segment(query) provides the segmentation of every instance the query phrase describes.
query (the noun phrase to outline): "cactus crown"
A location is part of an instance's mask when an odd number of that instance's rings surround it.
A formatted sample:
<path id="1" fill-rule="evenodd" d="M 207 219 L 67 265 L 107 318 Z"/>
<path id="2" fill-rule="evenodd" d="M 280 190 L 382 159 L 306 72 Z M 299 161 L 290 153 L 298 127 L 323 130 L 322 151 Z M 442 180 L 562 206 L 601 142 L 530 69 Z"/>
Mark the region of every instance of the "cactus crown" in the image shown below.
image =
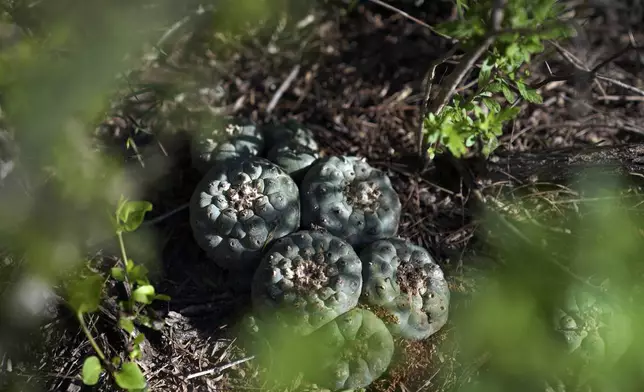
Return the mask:
<path id="1" fill-rule="evenodd" d="M 366 182 L 354 181 L 345 186 L 344 190 L 344 194 L 350 204 L 355 207 L 367 212 L 372 212 L 376 210 L 380 207 L 379 199 L 382 193 L 379 189 L 378 185 L 372 182 Z"/>
<path id="2" fill-rule="evenodd" d="M 223 130 L 223 132 L 219 135 L 212 133 L 206 138 L 204 140 L 207 146 L 211 149 L 213 149 L 221 143 L 221 142 L 241 135 L 243 129 L 241 125 L 232 123 L 228 123 Z"/>
<path id="3" fill-rule="evenodd" d="M 357 359 L 369 357 L 368 356 L 371 350 L 370 349 L 369 342 L 365 340 L 361 339 L 357 339 L 353 340 L 347 340 L 341 351 L 338 356 L 340 360 L 351 361 Z"/>
<path id="4" fill-rule="evenodd" d="M 427 286 L 426 282 L 429 275 L 423 267 L 419 265 L 414 265 L 408 262 L 401 262 L 397 269 L 396 280 L 400 288 L 401 292 L 413 295 L 423 295 L 427 290 Z"/>
<path id="5" fill-rule="evenodd" d="M 319 251 L 313 257 L 312 259 L 305 259 L 296 265 L 294 269 L 288 269 L 286 272 L 286 277 L 292 280 L 295 290 L 301 293 L 319 290 L 327 284 L 329 280 L 329 276 L 327 274 L 328 264 L 323 261 L 325 257 L 323 252 Z"/>
<path id="6" fill-rule="evenodd" d="M 232 124 L 228 124 L 224 130 L 227 135 L 232 136 L 236 136 L 240 134 L 242 130 L 242 128 L 240 125 L 231 123 Z"/>
<path id="7" fill-rule="evenodd" d="M 226 195 L 229 201 L 229 206 L 239 213 L 245 210 L 253 209 L 255 203 L 262 195 L 252 183 L 245 182 L 235 187 L 227 183 L 229 187 L 226 191 Z"/>

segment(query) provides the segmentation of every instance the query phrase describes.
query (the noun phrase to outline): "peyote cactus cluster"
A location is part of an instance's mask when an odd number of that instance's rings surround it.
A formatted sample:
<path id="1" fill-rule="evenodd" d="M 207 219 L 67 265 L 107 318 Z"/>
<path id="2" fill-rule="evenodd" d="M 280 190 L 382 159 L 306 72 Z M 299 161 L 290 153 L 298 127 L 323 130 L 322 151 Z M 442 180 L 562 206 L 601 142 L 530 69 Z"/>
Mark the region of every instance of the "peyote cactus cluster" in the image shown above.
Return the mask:
<path id="1" fill-rule="evenodd" d="M 247 124 L 247 131 L 229 136 L 225 143 L 209 143 L 210 156 L 200 152 L 202 167 L 208 167 L 193 194 L 190 204 L 190 222 L 196 242 L 213 262 L 225 269 L 247 274 L 253 308 L 252 335 L 286 336 L 271 344 L 311 347 L 314 353 L 296 347 L 286 351 L 295 362 L 310 363 L 306 358 L 315 358 L 315 364 L 303 366 L 305 375 L 310 381 L 332 390 L 366 387 L 384 373 L 393 357 L 394 338 L 417 340 L 429 338 L 444 326 L 447 320 L 450 295 L 443 273 L 426 250 L 396 236 L 401 214 L 401 202 L 388 176 L 362 158 L 350 156 L 320 157 L 318 146 L 310 130 L 294 121 L 262 127 L 240 120 L 234 120 L 236 124 Z M 257 142 L 251 146 L 244 138 L 251 134 Z"/>

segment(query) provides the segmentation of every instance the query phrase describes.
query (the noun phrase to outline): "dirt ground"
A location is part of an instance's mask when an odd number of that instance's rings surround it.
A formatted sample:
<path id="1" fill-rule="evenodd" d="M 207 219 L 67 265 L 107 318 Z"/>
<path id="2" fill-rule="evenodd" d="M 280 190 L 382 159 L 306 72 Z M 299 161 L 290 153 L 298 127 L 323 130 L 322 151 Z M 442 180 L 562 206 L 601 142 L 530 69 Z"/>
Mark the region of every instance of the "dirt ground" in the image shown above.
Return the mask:
<path id="1" fill-rule="evenodd" d="M 134 77 L 149 83 L 183 82 L 169 93 L 159 88 L 142 100 L 133 100 L 98 129 L 98 137 L 111 153 L 123 155 L 146 186 L 146 198 L 156 207 L 148 218 L 157 220 L 142 229 L 161 245 L 157 289 L 173 297 L 169 303 L 157 307 L 167 324 L 163 332 L 149 332 L 142 365 L 152 391 L 227 391 L 260 390 L 261 371 L 251 359 L 231 367 L 227 365 L 247 357 L 234 337 L 239 318 L 249 307 L 248 294 L 236 286 L 236 278 L 210 264 L 193 241 L 185 207 L 199 176 L 190 166 L 187 132 L 197 117 L 217 112 L 249 117 L 259 123 L 294 118 L 310 126 L 326 154 L 360 155 L 389 174 L 402 202 L 403 211 L 399 234 L 429 249 L 446 272 L 453 294 L 453 307 L 466 306 L 473 287 L 465 271 L 480 267 L 466 262 L 482 245 L 476 234 L 478 219 L 457 173 L 438 170 L 436 165 L 424 169 L 414 158 L 414 131 L 418 125 L 422 95 L 421 82 L 431 62 L 449 49 L 449 42 L 398 13 L 368 2 L 349 11 L 338 2 L 327 2 L 288 18 L 280 32 L 279 23 L 268 25 L 254 37 L 241 41 L 215 36 L 211 30 L 181 35 L 173 44 L 165 64 L 146 64 Z M 604 74 L 619 82 L 552 81 L 541 88 L 544 104 L 523 104 L 520 117 L 506 128 L 499 151 L 534 151 L 555 147 L 602 145 L 644 141 L 644 97 L 623 84 L 644 90 L 644 54 L 633 51 L 604 66 Z M 420 343 L 397 342 L 396 360 L 385 376 L 368 388 L 370 392 L 447 391 L 462 385 L 477 365 L 458 363 L 456 348 L 451 351 L 440 345 L 455 327 L 449 322 L 440 333 Z M 629 2 L 622 8 L 592 8 L 570 1 L 580 20 L 580 36 L 561 44 L 560 51 L 575 57 L 582 66 L 592 67 L 631 42 L 644 42 L 644 26 Z M 50 343 L 35 363 L 27 362 L 21 371 L 29 381 L 52 391 L 85 391 L 77 378 L 84 357 L 92 352 L 73 319 L 63 311 L 42 329 L 44 339 Z M 451 2 L 427 2 L 421 7 L 389 2 L 431 25 L 453 16 Z M 570 63 L 550 45 L 548 58 L 533 61 L 531 82 L 570 71 Z M 96 327 L 105 332 L 98 339 L 107 346 L 118 345 L 119 337 L 109 328 L 110 308 L 105 309 Z M 140 157 L 123 147 L 126 136 L 133 136 L 140 147 Z M 211 368 L 212 374 L 193 376 Z M 492 184 L 482 191 L 497 192 Z M 134 132 L 134 122 L 144 131 Z M 168 217 L 162 215 L 180 209 Z"/>

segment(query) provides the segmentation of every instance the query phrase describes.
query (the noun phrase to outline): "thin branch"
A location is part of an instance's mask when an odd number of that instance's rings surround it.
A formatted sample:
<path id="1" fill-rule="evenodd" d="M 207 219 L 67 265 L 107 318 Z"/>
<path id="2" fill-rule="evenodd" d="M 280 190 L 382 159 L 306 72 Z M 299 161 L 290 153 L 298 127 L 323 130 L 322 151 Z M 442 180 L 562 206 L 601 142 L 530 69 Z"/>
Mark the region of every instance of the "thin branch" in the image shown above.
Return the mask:
<path id="1" fill-rule="evenodd" d="M 207 12 L 211 12 L 214 11 L 214 6 L 209 6 L 205 7 L 200 4 L 197 9 L 188 15 L 187 15 L 180 20 L 176 22 L 167 30 L 164 33 L 157 41 L 155 47 L 161 51 L 162 46 L 174 35 L 191 20 L 204 14 Z"/>
<path id="2" fill-rule="evenodd" d="M 480 45 L 466 55 L 452 73 L 447 78 L 444 86 L 442 86 L 436 99 L 434 99 L 429 107 L 428 112 L 439 114 L 445 106 L 449 103 L 455 92 L 455 90 L 462 81 L 466 75 L 475 64 L 480 57 L 494 41 L 494 35 L 489 35 Z"/>
<path id="3" fill-rule="evenodd" d="M 555 47 L 560 54 L 564 58 L 577 69 L 583 71 L 591 71 L 580 59 L 560 45 L 559 43 L 552 40 L 548 42 Z"/>
<path id="4" fill-rule="evenodd" d="M 602 80 L 606 81 L 618 86 L 635 93 L 644 96 L 644 90 L 638 88 L 625 83 L 615 79 L 602 75 L 596 75 L 596 78 Z"/>
<path id="5" fill-rule="evenodd" d="M 644 96 L 621 95 L 602 95 L 604 96 L 600 96 L 594 97 L 598 100 L 613 101 L 629 101 L 644 102 Z"/>
<path id="6" fill-rule="evenodd" d="M 416 18 L 401 10 L 391 5 L 380 0 L 367 0 L 384 8 L 386 8 L 401 15 L 402 16 L 428 29 L 435 34 L 440 36 L 449 40 L 453 40 L 453 38 L 436 30 L 435 28 L 417 18 Z"/>
<path id="7" fill-rule="evenodd" d="M 423 135 L 424 119 L 428 112 L 428 108 L 435 76 L 435 72 L 438 67 L 452 57 L 460 47 L 460 45 L 454 45 L 445 55 L 433 62 L 423 80 L 424 92 L 421 111 L 421 116 L 417 130 L 417 137 L 418 155 L 422 157 L 425 154 L 424 149 Z"/>
<path id="8" fill-rule="evenodd" d="M 610 77 L 598 74 L 599 70 L 623 55 L 631 51 L 643 51 L 644 47 L 635 46 L 631 43 L 599 63 L 591 69 L 590 69 L 571 53 L 556 43 L 552 42 L 559 52 L 576 70 L 565 75 L 552 75 L 539 82 L 535 83 L 532 87 L 536 89 L 540 88 L 554 81 L 568 81 L 576 77 L 588 78 L 590 80 L 600 79 L 621 87 L 637 94 L 644 96 L 644 91 L 636 87 L 632 86 Z"/>
<path id="9" fill-rule="evenodd" d="M 644 50 L 644 47 L 639 47 L 635 46 L 630 42 L 627 46 L 622 49 L 606 59 L 597 65 L 593 68 L 592 73 L 596 74 L 600 69 L 612 62 L 618 59 L 618 58 L 631 51 L 640 51 Z"/>
<path id="10" fill-rule="evenodd" d="M 127 271 L 128 258 L 127 257 L 124 241 L 122 232 L 118 230 L 117 236 L 122 259 L 122 267 L 124 271 Z M 129 280 L 128 273 L 126 272 L 124 274 L 124 287 L 126 291 L 128 299 L 132 296 L 131 290 L 131 286 Z"/>
<path id="11" fill-rule="evenodd" d="M 189 207 L 189 203 L 184 203 L 176 208 L 161 215 L 152 219 L 146 220 L 142 222 L 142 226 L 148 226 L 157 224 L 163 221 L 171 216 L 176 214 L 176 213 L 180 212 Z"/>
<path id="12" fill-rule="evenodd" d="M 568 73 L 570 74 L 562 75 L 552 75 L 546 78 L 541 81 L 530 86 L 535 89 L 539 89 L 550 83 L 560 81 L 568 81 L 574 77 L 578 73 Z"/>
<path id="13" fill-rule="evenodd" d="M 212 374 L 218 372 L 220 372 L 226 369 L 230 368 L 239 364 L 247 362 L 255 358 L 254 356 L 250 356 L 224 365 L 215 367 L 210 369 L 189 375 L 184 379 L 189 380 L 193 378 L 199 377 Z"/>
<path id="14" fill-rule="evenodd" d="M 277 90 L 273 96 L 266 109 L 266 112 L 270 114 L 273 110 L 281 98 L 284 93 L 289 87 L 295 79 L 299 73 L 300 69 L 300 64 L 294 66 L 287 78 L 284 81 Z"/>
<path id="15" fill-rule="evenodd" d="M 111 364 L 108 362 L 104 353 L 98 345 L 95 340 L 86 323 L 82 312 L 77 312 L 76 315 L 82 330 L 86 336 L 90 344 L 101 361 L 105 366 Z"/>

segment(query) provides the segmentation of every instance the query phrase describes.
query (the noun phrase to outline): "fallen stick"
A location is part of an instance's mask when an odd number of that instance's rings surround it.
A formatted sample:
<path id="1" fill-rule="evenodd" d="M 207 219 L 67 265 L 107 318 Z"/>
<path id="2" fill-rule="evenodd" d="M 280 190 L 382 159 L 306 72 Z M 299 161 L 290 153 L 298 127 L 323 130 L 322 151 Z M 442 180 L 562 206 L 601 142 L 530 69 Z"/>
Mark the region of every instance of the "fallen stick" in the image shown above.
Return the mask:
<path id="1" fill-rule="evenodd" d="M 508 181 L 514 183 L 539 182 L 548 182 L 561 184 L 573 181 L 588 170 L 595 175 L 607 176 L 638 177 L 644 179 L 644 142 L 624 145 L 593 147 L 576 147 L 546 150 L 534 152 L 498 153 L 487 160 L 479 159 L 467 160 L 466 166 L 472 169 L 477 179 L 496 181 Z"/>

